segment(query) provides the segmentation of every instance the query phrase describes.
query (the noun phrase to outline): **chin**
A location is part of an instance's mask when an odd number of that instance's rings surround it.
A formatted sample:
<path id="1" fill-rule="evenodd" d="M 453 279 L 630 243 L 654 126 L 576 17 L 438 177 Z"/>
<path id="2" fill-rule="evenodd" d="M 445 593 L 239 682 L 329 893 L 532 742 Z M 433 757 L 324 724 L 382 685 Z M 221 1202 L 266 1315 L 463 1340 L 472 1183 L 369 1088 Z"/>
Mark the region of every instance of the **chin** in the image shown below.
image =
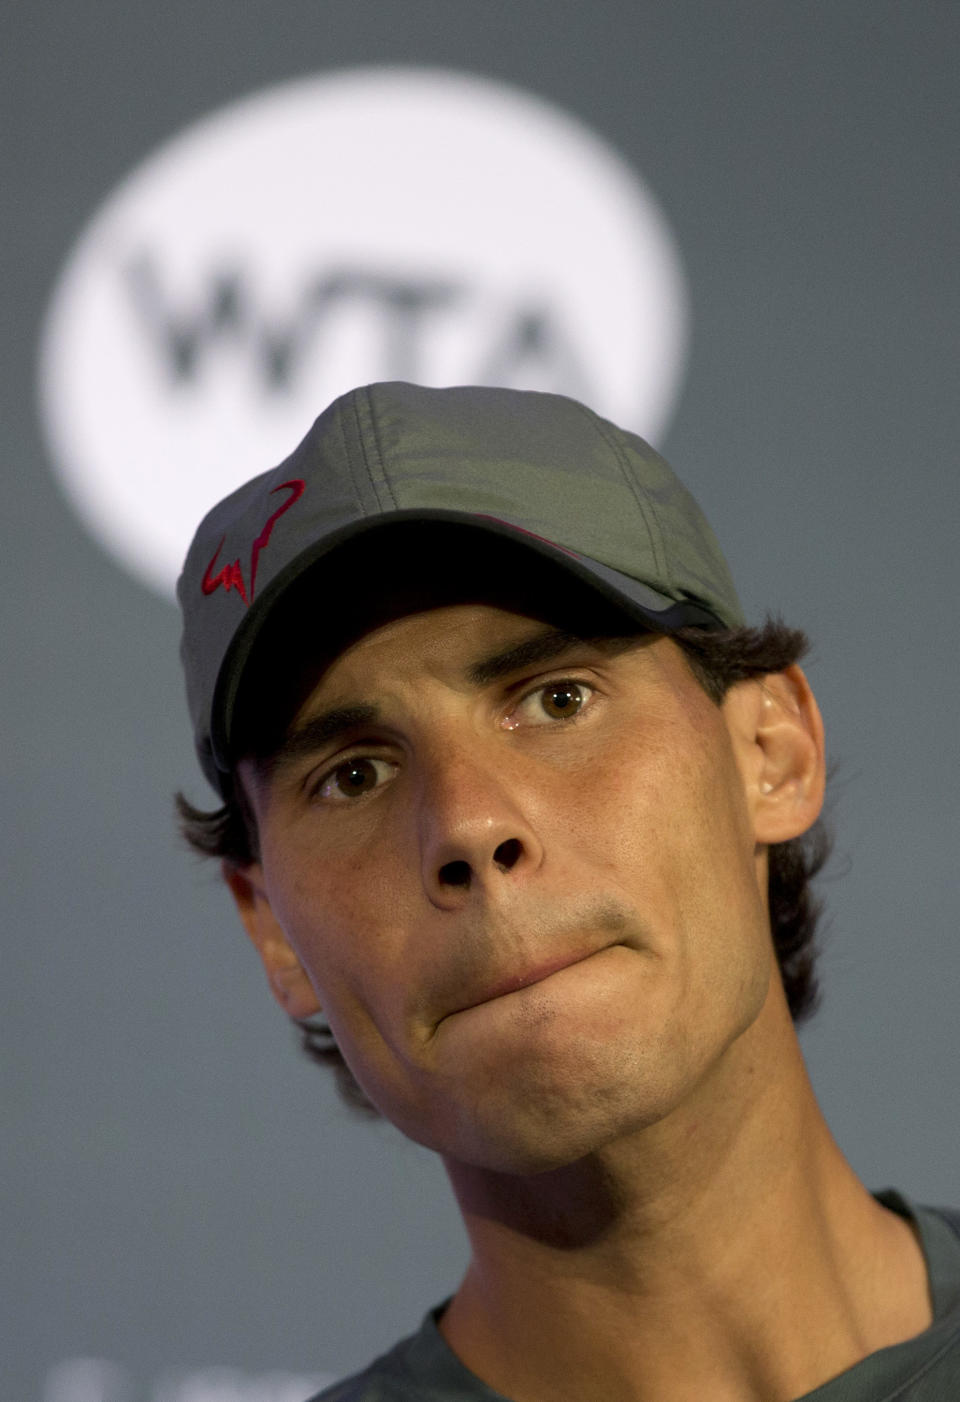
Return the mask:
<path id="1" fill-rule="evenodd" d="M 360 1066 L 355 1074 L 374 1105 L 405 1135 L 454 1164 L 504 1175 L 533 1176 L 562 1170 L 664 1122 L 688 1100 L 756 1017 L 755 1005 L 764 1003 L 760 979 L 756 987 L 722 1012 L 715 1006 L 700 1019 L 695 1036 L 688 1022 L 650 1015 L 644 1035 L 638 1035 L 634 1004 L 621 1009 L 612 1003 L 560 1017 L 552 1006 L 546 1016 L 523 1023 L 498 1018 L 491 1028 L 475 1017 L 446 1042 L 442 1063 L 403 1076 L 369 1077 Z"/>
<path id="2" fill-rule="evenodd" d="M 484 1096 L 437 1118 L 420 1140 L 445 1158 L 476 1168 L 514 1176 L 538 1175 L 564 1169 L 658 1122 L 669 1109 L 671 1097 L 655 1091 L 646 1079 L 624 1074 L 622 1067 L 610 1068 L 608 1076 L 581 1076 L 577 1084 L 544 1084 L 517 1074 Z"/>
<path id="3" fill-rule="evenodd" d="M 565 1126 L 551 1125 L 547 1133 L 540 1125 L 490 1126 L 474 1123 L 467 1127 L 441 1155 L 449 1163 L 453 1161 L 475 1169 L 516 1177 L 536 1176 L 565 1168 L 584 1159 L 601 1147 L 605 1139 L 588 1133 L 582 1123 Z"/>
<path id="4" fill-rule="evenodd" d="M 562 1140 L 557 1136 L 549 1143 L 520 1138 L 492 1140 L 478 1137 L 455 1147 L 454 1152 L 441 1154 L 448 1167 L 457 1164 L 473 1170 L 505 1177 L 520 1178 L 537 1177 L 559 1172 L 592 1157 L 604 1148 L 606 1142 L 582 1134 L 578 1130 Z"/>

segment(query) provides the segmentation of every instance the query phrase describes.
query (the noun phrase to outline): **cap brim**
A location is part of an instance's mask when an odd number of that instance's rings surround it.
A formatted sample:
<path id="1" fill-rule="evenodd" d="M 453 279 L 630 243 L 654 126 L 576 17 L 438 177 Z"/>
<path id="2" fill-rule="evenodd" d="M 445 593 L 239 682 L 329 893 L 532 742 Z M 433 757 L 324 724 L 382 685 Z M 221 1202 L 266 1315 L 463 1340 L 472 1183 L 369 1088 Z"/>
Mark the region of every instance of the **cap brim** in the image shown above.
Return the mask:
<path id="1" fill-rule="evenodd" d="M 397 511 L 356 521 L 303 550 L 274 578 L 250 608 L 232 640 L 219 671 L 212 704 L 210 731 L 213 760 L 220 775 L 230 775 L 238 757 L 232 740 L 237 703 L 253 654 L 282 610 L 293 586 L 309 578 L 319 587 L 328 586 L 354 637 L 367 630 L 369 619 L 382 617 L 379 610 L 353 606 L 357 595 L 380 598 L 389 613 L 390 591 L 370 585 L 371 550 L 377 545 L 397 551 L 407 541 L 422 572 L 424 540 L 443 526 L 444 537 L 454 534 L 459 541 L 490 542 L 496 539 L 522 549 L 524 556 L 549 563 L 555 576 L 577 583 L 639 627 L 669 633 L 687 625 L 718 629 L 727 625 L 699 601 L 671 599 L 645 583 L 497 518 L 462 512 L 422 509 Z M 441 604 L 454 596 L 465 602 L 462 579 L 455 590 L 442 574 L 431 578 L 428 601 L 421 596 L 421 607 Z M 477 602 L 485 601 L 492 591 L 489 581 L 476 587 Z M 363 569 L 365 590 L 355 588 Z M 402 599 L 405 591 L 400 580 L 397 595 Z M 399 604 L 396 614 L 412 611 Z"/>

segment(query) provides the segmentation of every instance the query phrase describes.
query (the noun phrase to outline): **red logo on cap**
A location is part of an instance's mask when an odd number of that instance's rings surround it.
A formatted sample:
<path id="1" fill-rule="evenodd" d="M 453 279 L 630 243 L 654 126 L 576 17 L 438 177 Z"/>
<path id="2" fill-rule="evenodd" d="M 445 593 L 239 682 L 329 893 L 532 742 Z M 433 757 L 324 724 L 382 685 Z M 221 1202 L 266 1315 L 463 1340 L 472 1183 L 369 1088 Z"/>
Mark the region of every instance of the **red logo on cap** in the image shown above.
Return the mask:
<path id="1" fill-rule="evenodd" d="M 239 559 L 225 566 L 214 576 L 212 572 L 225 542 L 226 534 L 221 540 L 213 557 L 207 567 L 201 585 L 204 595 L 209 595 L 222 586 L 226 592 L 235 588 L 247 607 L 254 599 L 259 553 L 268 543 L 274 522 L 298 500 L 305 490 L 305 482 L 301 479 L 294 479 L 272 489 L 271 493 L 288 490 L 291 496 L 268 518 L 263 527 L 252 543 L 250 557 L 250 581 L 249 598 L 245 586 L 242 567 Z"/>

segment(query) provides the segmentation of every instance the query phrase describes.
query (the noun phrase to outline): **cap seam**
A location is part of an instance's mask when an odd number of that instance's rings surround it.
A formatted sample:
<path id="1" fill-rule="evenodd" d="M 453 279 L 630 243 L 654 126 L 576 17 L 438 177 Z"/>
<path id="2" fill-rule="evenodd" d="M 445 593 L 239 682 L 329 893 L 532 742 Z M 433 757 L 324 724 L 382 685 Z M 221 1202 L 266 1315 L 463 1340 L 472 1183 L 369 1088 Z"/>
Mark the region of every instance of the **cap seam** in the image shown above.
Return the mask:
<path id="1" fill-rule="evenodd" d="M 366 387 L 363 392 L 368 412 L 370 426 L 376 451 L 379 472 L 375 475 L 371 463 L 367 442 L 359 412 L 359 394 L 355 397 L 353 407 L 357 428 L 357 434 L 369 482 L 381 510 L 390 508 L 397 509 L 397 503 L 386 472 L 385 462 L 375 409 L 369 387 Z"/>
<path id="2" fill-rule="evenodd" d="M 607 431 L 603 420 L 590 409 L 574 400 L 572 401 L 614 454 L 624 479 L 635 500 L 647 531 L 654 557 L 654 564 L 675 593 L 673 574 L 663 548 L 661 527 L 655 509 L 641 496 L 620 444 Z"/>
<path id="3" fill-rule="evenodd" d="M 345 414 L 341 411 L 334 416 L 334 423 L 340 438 L 343 455 L 347 468 L 347 472 L 357 505 L 359 511 L 362 516 L 366 514 L 364 498 L 350 446 L 348 428 L 345 422 Z M 322 460 L 318 445 L 318 465 Z M 359 425 L 357 423 L 357 437 L 360 438 Z"/>

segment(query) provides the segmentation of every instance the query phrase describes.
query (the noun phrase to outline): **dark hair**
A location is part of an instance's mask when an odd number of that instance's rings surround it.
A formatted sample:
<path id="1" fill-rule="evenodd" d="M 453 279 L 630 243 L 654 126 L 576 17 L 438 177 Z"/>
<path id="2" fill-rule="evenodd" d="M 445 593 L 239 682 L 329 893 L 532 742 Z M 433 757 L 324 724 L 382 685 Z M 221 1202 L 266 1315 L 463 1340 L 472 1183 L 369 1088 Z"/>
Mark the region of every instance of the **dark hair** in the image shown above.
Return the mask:
<path id="1" fill-rule="evenodd" d="M 771 934 L 789 1009 L 795 1024 L 809 1017 L 816 1008 L 819 990 L 815 972 L 816 949 L 815 934 L 823 904 L 811 892 L 810 883 L 830 857 L 830 837 L 822 817 L 803 835 L 768 848 L 768 892 Z M 761 627 L 713 631 L 688 626 L 670 635 L 682 649 L 694 675 L 707 694 L 718 706 L 733 684 L 784 670 L 807 654 L 809 641 L 804 631 L 790 628 L 777 618 L 768 618 Z M 210 813 L 192 806 L 181 793 L 175 797 L 181 832 L 193 850 L 241 868 L 258 859 L 256 823 L 241 785 L 236 786 L 236 797 Z M 303 1049 L 314 1060 L 335 1070 L 340 1096 L 352 1106 L 373 1114 L 378 1113 L 364 1095 L 347 1066 L 327 1024 L 312 1020 L 299 1024 Z"/>

